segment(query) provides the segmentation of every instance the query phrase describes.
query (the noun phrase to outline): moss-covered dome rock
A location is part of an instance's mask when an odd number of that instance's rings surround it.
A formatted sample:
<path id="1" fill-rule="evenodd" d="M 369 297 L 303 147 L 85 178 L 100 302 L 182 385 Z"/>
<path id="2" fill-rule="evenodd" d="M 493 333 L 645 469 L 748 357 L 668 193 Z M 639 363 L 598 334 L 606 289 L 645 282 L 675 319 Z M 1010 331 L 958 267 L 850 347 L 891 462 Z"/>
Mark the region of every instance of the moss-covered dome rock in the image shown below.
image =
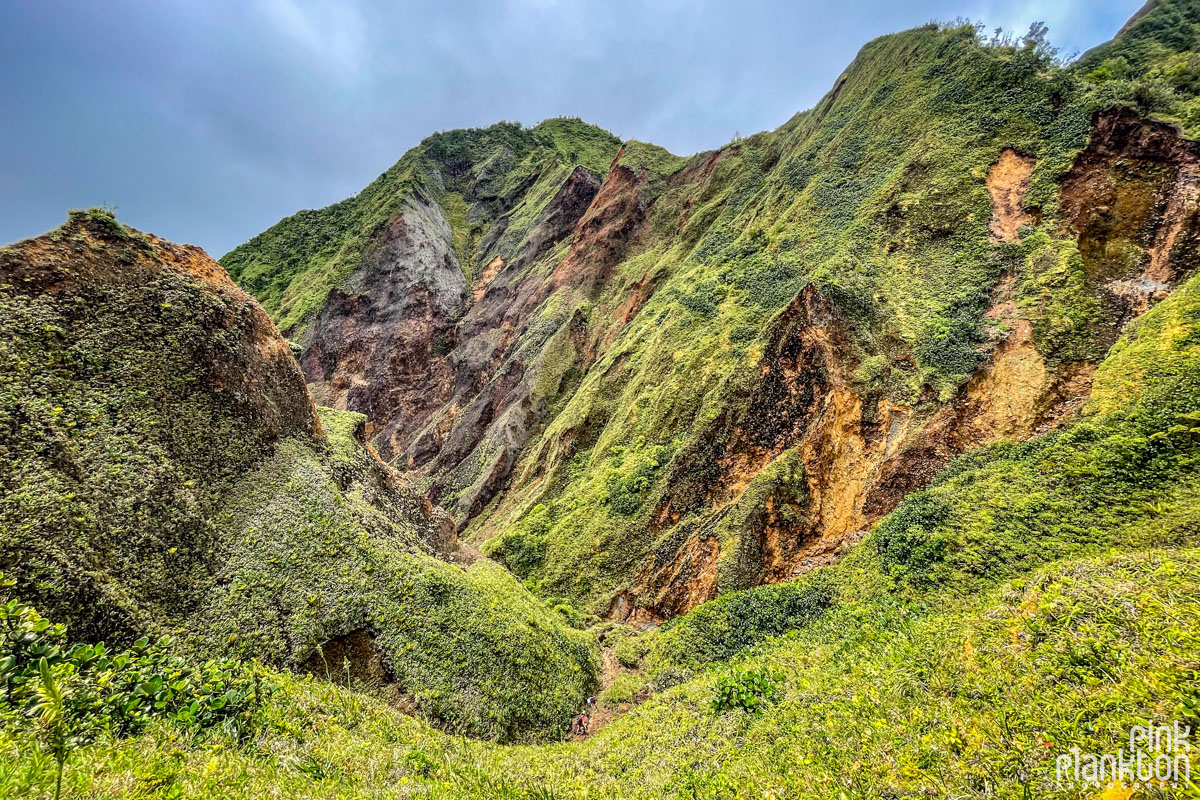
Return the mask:
<path id="1" fill-rule="evenodd" d="M 262 308 L 199 248 L 177 245 L 127 228 L 105 211 L 73 212 L 63 228 L 0 250 L 0 570 L 18 580 L 18 590 L 71 628 L 74 639 L 122 643 L 142 635 L 177 634 L 182 647 L 200 653 L 230 652 L 378 688 L 447 728 L 493 739 L 531 739 L 557 733 L 595 681 L 595 645 L 534 598 L 501 567 L 460 551 L 448 518 L 407 487 L 364 443 L 362 415 L 314 408 L 295 357 Z"/>

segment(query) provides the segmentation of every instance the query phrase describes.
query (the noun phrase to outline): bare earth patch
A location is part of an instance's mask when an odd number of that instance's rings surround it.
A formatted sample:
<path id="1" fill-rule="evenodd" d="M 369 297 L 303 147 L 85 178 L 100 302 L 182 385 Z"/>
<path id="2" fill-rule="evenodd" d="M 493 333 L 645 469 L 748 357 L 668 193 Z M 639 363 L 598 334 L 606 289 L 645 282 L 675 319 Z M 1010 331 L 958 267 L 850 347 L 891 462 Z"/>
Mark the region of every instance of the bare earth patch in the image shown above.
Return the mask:
<path id="1" fill-rule="evenodd" d="M 1035 223 L 1034 218 L 1023 210 L 1022 206 L 1034 166 L 1034 160 L 1020 155 L 1011 149 L 1005 149 L 990 170 L 986 181 L 993 208 L 993 217 L 989 224 L 990 239 L 994 243 L 1011 243 L 1019 241 L 1019 229 L 1021 225 Z"/>

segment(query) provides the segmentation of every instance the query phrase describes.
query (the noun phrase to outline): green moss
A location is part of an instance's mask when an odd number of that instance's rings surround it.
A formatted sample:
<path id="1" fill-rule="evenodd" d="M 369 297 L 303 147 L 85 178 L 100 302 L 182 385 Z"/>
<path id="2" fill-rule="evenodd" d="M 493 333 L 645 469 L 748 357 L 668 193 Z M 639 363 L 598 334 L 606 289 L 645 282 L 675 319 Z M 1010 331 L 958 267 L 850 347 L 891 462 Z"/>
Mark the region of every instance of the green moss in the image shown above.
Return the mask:
<path id="1" fill-rule="evenodd" d="M 321 410 L 331 462 L 327 467 L 323 453 L 292 442 L 234 487 L 221 522 L 235 546 L 229 549 L 218 579 L 195 618 L 193 633 L 217 647 L 232 640 L 232 650 L 247 656 L 263 652 L 287 653 L 295 663 L 311 656 L 320 643 L 361 630 L 369 631 L 401 690 L 411 695 L 424 715 L 451 730 L 502 740 L 527 738 L 564 729 L 573 707 L 591 690 L 597 665 L 594 644 L 587 635 L 569 630 L 561 618 L 530 595 L 503 567 L 483 560 L 464 570 L 431 556 L 412 528 L 396 522 L 403 509 L 388 507 L 388 496 L 370 483 L 371 457 L 351 436 L 364 419 L 360 415 Z"/>
<path id="2" fill-rule="evenodd" d="M 479 242 L 481 231 L 471 226 L 468 221 L 469 206 L 459 192 L 446 192 L 442 199 L 443 212 L 451 228 L 455 254 L 468 282 L 474 282 L 479 276 L 476 252 Z"/>

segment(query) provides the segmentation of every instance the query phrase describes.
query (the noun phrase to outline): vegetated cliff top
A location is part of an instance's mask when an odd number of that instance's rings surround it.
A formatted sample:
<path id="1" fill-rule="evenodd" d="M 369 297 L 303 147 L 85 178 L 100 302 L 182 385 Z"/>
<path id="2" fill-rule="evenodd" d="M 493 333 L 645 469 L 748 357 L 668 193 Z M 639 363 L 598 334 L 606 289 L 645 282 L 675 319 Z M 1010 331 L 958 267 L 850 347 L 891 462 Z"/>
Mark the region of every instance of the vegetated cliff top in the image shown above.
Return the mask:
<path id="1" fill-rule="evenodd" d="M 324 208 L 297 212 L 220 258 L 235 279 L 257 297 L 286 334 L 301 336 L 331 289 L 345 281 L 363 255 L 376 231 L 396 214 L 404 197 L 417 186 L 438 201 L 453 204 L 467 196 L 472 226 L 482 224 L 484 231 L 498 222 L 487 213 L 509 215 L 520 194 L 532 193 L 532 185 L 554 178 L 561 182 L 561 170 L 580 165 L 603 175 L 621 143 L 612 133 L 573 118 L 554 118 L 530 128 L 505 121 L 487 128 L 451 130 L 429 136 L 356 196 Z M 1127 79 L 1149 74 L 1169 88 L 1193 97 L 1200 87 L 1196 53 L 1200 39 L 1197 0 L 1150 0 L 1113 40 L 1086 53 L 1074 67 L 1090 72 L 1092 80 Z M 656 167 L 670 173 L 684 161 L 651 144 Z M 1143 87 L 1141 99 L 1165 112 L 1175 104 L 1161 93 Z M 900 47 L 908 33 L 886 36 L 865 46 L 864 53 L 888 41 Z M 810 112 L 801 112 L 779 129 L 780 134 L 797 126 Z M 815 116 L 836 98 L 836 90 L 811 112 Z M 469 277 L 478 276 L 480 264 L 462 264 Z M 1197 115 L 1190 105 L 1185 113 L 1189 119 Z"/>
<path id="2" fill-rule="evenodd" d="M 363 416 L 314 408 L 295 358 L 261 307 L 198 248 L 179 246 L 125 227 L 104 211 L 73 212 L 63 228 L 0 250 L 0 571 L 17 580 L 17 590 L 83 640 L 125 644 L 141 636 L 180 632 L 180 646 L 193 653 L 231 653 L 281 666 L 339 673 L 342 650 L 353 657 L 356 681 L 371 673 L 383 692 L 404 692 L 411 708 L 448 729 L 502 740 L 556 735 L 594 678 L 594 645 L 534 598 L 502 568 L 486 560 L 458 559 L 452 526 L 376 457 L 363 440 Z M 349 643 L 362 640 L 371 644 L 356 656 Z"/>
<path id="3" fill-rule="evenodd" d="M 503 230 L 511 229 L 509 239 L 529 225 L 540 207 L 524 208 L 523 199 L 538 197 L 549 185 L 551 193 L 576 165 L 603 174 L 621 143 L 613 134 L 573 118 L 555 118 L 528 129 L 517 123 L 502 122 L 489 127 L 436 133 L 424 140 L 356 196 L 319 210 L 300 211 L 223 256 L 221 262 L 235 279 L 258 298 L 285 333 L 299 337 L 332 288 L 341 284 L 359 263 L 377 230 L 394 217 L 410 192 L 418 191 L 445 207 L 455 224 L 460 265 L 469 278 L 478 275 L 479 269 L 467 228 L 479 226 L 485 236 L 504 214 Z M 508 260 L 510 247 L 496 250 Z"/>
<path id="4" fill-rule="evenodd" d="M 1198 69 L 1194 55 L 1200 48 L 1200 4 L 1195 0 L 1149 0 L 1121 29 L 1113 39 L 1088 51 L 1079 59 L 1078 66 L 1086 70 L 1095 69 L 1107 60 L 1124 60 L 1124 67 L 1140 72 L 1166 68 L 1168 73 L 1178 69 L 1194 72 Z"/>

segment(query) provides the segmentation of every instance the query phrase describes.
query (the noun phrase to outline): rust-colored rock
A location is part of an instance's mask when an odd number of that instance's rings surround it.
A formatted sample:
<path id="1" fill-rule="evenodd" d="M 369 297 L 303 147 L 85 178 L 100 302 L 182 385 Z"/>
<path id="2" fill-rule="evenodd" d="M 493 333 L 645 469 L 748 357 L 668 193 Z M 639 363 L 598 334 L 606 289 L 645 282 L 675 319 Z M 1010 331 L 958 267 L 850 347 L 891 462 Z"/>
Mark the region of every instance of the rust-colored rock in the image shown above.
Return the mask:
<path id="1" fill-rule="evenodd" d="M 1011 149 L 1005 149 L 996 163 L 992 165 L 987 177 L 986 185 L 993 204 L 993 217 L 989 224 L 989 232 L 993 243 L 1003 242 L 1010 243 L 1019 241 L 1019 230 L 1022 225 L 1036 223 L 1035 217 L 1024 210 L 1023 205 L 1034 166 L 1033 159 L 1023 157 Z"/>
<path id="2" fill-rule="evenodd" d="M 1194 265 L 1200 233 L 1200 143 L 1186 139 L 1171 125 L 1142 118 L 1130 109 L 1117 109 L 1097 116 L 1089 146 L 1077 159 L 1062 188 L 1062 208 L 1069 234 L 1076 236 L 1089 281 L 1104 288 L 1113 311 L 1106 343 L 1111 343 L 1122 325 L 1163 298 Z"/>

